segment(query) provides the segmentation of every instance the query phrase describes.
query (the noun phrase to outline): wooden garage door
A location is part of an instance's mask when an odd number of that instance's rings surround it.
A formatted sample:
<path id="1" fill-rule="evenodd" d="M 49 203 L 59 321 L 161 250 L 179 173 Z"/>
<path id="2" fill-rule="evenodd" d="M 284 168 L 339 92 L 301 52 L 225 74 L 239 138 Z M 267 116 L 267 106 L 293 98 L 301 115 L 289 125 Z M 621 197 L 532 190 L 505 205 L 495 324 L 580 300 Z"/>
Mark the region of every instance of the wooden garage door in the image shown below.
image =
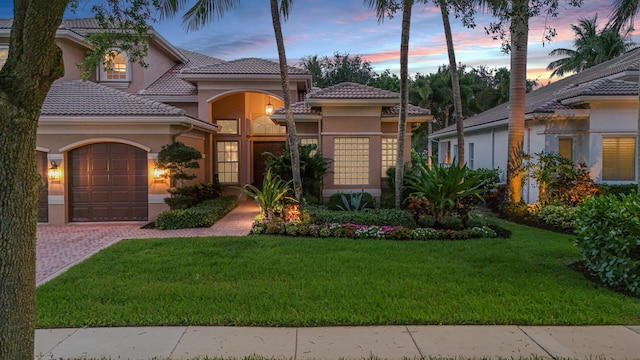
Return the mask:
<path id="1" fill-rule="evenodd" d="M 39 193 L 38 214 L 38 222 L 48 222 L 48 170 L 47 153 L 40 151 L 36 151 L 36 160 L 38 171 L 43 180 L 43 187 Z"/>
<path id="2" fill-rule="evenodd" d="M 69 152 L 69 191 L 70 221 L 77 222 L 122 221 L 146 221 L 148 217 L 148 190 L 147 155 L 145 151 L 131 145 L 116 143 L 98 143 L 80 147 Z"/>

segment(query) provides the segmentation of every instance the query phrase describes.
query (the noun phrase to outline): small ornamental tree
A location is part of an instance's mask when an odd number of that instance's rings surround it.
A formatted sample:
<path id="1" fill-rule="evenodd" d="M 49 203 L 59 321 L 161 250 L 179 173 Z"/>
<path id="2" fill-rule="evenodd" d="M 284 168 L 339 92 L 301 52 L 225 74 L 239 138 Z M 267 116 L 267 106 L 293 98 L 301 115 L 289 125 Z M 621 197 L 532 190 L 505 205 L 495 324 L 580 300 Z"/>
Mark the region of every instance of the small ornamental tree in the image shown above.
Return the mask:
<path id="1" fill-rule="evenodd" d="M 200 166 L 198 162 L 202 157 L 201 153 L 195 148 L 188 146 L 181 142 L 175 142 L 171 144 L 164 145 L 158 155 L 156 166 L 163 169 L 167 169 L 169 172 L 168 176 L 173 182 L 178 181 L 181 187 L 184 180 L 192 180 L 197 176 L 189 171 L 191 169 L 198 169 Z"/>

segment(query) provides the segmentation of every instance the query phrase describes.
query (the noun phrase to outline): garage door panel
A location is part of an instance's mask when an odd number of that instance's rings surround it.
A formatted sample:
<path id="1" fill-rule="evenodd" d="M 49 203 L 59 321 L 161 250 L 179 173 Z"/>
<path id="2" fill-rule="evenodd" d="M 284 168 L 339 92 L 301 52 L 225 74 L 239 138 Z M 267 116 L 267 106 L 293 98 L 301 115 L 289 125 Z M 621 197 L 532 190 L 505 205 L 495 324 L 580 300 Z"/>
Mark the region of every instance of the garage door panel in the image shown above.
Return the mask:
<path id="1" fill-rule="evenodd" d="M 70 152 L 71 174 L 71 184 L 70 215 L 71 221 L 117 221 L 132 220 L 136 221 L 148 220 L 148 202 L 147 153 L 143 150 L 126 144 L 114 143 L 101 143 L 88 145 Z"/>

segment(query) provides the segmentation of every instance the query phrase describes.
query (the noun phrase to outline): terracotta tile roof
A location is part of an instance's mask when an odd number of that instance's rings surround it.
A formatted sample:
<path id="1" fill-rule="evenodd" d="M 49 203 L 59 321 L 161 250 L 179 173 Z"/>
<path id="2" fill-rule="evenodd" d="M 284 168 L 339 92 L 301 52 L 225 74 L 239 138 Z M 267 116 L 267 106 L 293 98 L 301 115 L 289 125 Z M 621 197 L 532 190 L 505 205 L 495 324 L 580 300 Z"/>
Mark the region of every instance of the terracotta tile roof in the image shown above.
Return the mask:
<path id="1" fill-rule="evenodd" d="M 75 81 L 58 81 L 54 82 L 42 106 L 42 115 L 49 115 L 56 116 L 65 115 L 88 116 L 103 116 L 107 115 L 122 116 L 185 116 L 185 111 L 181 109 L 124 92 L 88 81 L 73 80 Z"/>
<path id="2" fill-rule="evenodd" d="M 399 94 L 394 92 L 360 84 L 355 83 L 345 82 L 311 92 L 307 95 L 307 99 L 398 99 L 399 102 Z"/>
<path id="3" fill-rule="evenodd" d="M 293 111 L 294 115 L 320 115 L 321 113 L 318 107 L 312 107 L 304 102 L 297 102 L 290 105 Z M 273 110 L 273 115 L 287 115 L 284 107 Z"/>
<path id="4" fill-rule="evenodd" d="M 217 64 L 207 65 L 183 69 L 180 73 L 187 74 L 202 74 L 225 75 L 280 75 L 280 70 L 279 63 L 263 59 L 255 58 L 244 58 Z M 290 66 L 288 67 L 290 75 L 308 75 L 311 73 L 306 70 Z"/>
<path id="5" fill-rule="evenodd" d="M 526 114 L 537 112 L 550 112 L 561 109 L 572 109 L 571 105 L 566 104 L 567 100 L 584 96 L 622 96 L 638 94 L 638 77 L 637 72 L 640 67 L 640 48 L 636 48 L 620 56 L 585 70 L 542 87 L 526 95 Z M 473 129 L 474 127 L 508 119 L 509 113 L 509 104 L 508 102 L 464 120 L 465 130 Z M 455 131 L 455 124 L 434 133 L 435 136 Z"/>
<path id="6" fill-rule="evenodd" d="M 73 30 L 79 33 L 83 33 L 82 29 L 83 30 L 96 30 L 101 28 L 98 22 L 95 18 L 81 18 L 77 19 L 63 19 L 58 29 L 66 29 Z M 12 25 L 14 19 L 0 19 L 0 29 L 10 29 Z"/>
<path id="7" fill-rule="evenodd" d="M 162 96 L 188 96 L 197 94 L 197 87 L 193 84 L 177 77 L 181 70 L 190 67 L 195 67 L 220 64 L 225 62 L 219 59 L 208 56 L 183 49 L 178 49 L 189 61 L 186 63 L 182 63 L 175 66 L 159 78 L 145 89 L 140 91 L 139 95 Z"/>
<path id="8" fill-rule="evenodd" d="M 409 104 L 407 111 L 408 115 L 422 115 L 426 116 L 431 115 L 430 109 L 421 108 L 421 107 Z M 390 107 L 384 107 L 382 111 L 383 116 L 388 115 L 398 116 L 400 111 L 400 105 Z"/>

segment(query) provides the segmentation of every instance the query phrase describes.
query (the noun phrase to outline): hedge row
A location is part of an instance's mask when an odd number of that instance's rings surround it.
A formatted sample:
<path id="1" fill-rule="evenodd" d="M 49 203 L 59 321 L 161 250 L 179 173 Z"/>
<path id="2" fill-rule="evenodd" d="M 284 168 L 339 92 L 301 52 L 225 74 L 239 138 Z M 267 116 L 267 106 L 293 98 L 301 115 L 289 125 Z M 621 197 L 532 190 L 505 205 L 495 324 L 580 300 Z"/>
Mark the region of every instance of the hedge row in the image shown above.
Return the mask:
<path id="1" fill-rule="evenodd" d="M 365 225 L 390 226 L 401 226 L 412 229 L 416 228 L 417 224 L 412 215 L 408 212 L 403 210 L 387 209 L 372 209 L 368 211 L 359 212 L 349 211 L 339 211 L 331 210 L 321 207 L 308 207 L 304 208 L 309 212 L 312 224 L 320 225 L 334 223 L 345 224 L 349 223 Z"/>
<path id="2" fill-rule="evenodd" d="M 220 198 L 207 200 L 193 207 L 187 209 L 173 210 L 169 210 L 162 213 L 156 218 L 156 228 L 162 230 L 188 228 L 209 227 L 237 206 L 238 202 L 237 196 L 226 196 Z"/>

